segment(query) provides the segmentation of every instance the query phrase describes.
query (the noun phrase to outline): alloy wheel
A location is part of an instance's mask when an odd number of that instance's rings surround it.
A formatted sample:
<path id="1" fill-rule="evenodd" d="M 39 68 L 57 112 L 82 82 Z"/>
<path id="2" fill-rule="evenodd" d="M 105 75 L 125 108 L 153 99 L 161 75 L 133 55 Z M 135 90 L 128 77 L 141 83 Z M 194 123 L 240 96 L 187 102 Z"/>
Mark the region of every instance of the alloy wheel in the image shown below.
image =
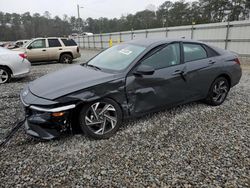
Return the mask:
<path id="1" fill-rule="evenodd" d="M 70 59 L 68 57 L 64 57 L 63 60 L 64 63 L 66 64 L 70 63 Z"/>
<path id="2" fill-rule="evenodd" d="M 89 130 L 90 130 L 95 134 L 99 135 L 103 135 L 111 131 L 116 127 L 117 121 L 117 114 L 116 110 L 114 106 L 108 103 L 104 102 L 96 102 L 88 108 L 84 117 L 86 126 L 88 126 Z"/>
<path id="3" fill-rule="evenodd" d="M 4 83 L 8 81 L 9 77 L 9 75 L 7 71 L 3 69 L 0 69 L 0 83 Z"/>
<path id="4" fill-rule="evenodd" d="M 215 102 L 220 103 L 224 101 L 226 97 L 229 90 L 227 84 L 224 80 L 221 80 L 215 84 L 213 90 L 213 96 L 212 98 Z"/>

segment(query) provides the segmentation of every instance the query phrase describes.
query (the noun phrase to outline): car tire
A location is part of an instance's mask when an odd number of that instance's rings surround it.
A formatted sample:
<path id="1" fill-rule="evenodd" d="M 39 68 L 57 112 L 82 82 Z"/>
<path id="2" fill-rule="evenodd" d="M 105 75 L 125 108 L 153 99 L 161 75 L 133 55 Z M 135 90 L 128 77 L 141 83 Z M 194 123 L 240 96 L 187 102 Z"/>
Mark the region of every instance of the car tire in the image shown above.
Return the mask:
<path id="1" fill-rule="evenodd" d="M 217 106 L 222 104 L 225 100 L 227 96 L 230 89 L 230 87 L 229 83 L 227 79 L 223 77 L 220 77 L 216 79 L 211 86 L 207 97 L 205 100 L 206 103 L 213 106 Z"/>
<path id="2" fill-rule="evenodd" d="M 72 56 L 69 54 L 63 54 L 62 56 L 61 54 L 60 61 L 59 59 L 60 63 L 68 64 L 71 64 L 73 60 Z"/>
<path id="3" fill-rule="evenodd" d="M 10 69 L 8 69 L 4 67 L 0 67 L 0 84 L 3 84 L 9 82 L 11 78 L 11 74 L 9 70 Z"/>
<path id="4" fill-rule="evenodd" d="M 122 112 L 120 106 L 114 101 L 110 99 L 102 99 L 88 104 L 83 107 L 80 112 L 79 118 L 80 124 L 80 126 L 83 132 L 89 137 L 96 139 L 105 139 L 109 138 L 115 134 L 121 125 L 122 119 Z"/>

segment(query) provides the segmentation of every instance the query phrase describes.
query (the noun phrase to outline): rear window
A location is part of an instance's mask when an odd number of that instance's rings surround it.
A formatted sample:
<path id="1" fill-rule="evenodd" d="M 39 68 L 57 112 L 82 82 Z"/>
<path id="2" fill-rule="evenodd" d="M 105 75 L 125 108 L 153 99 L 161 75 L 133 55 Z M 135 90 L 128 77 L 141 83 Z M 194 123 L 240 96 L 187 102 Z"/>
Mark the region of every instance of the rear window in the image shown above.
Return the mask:
<path id="1" fill-rule="evenodd" d="M 48 39 L 49 47 L 61 47 L 61 45 L 58 39 Z"/>
<path id="2" fill-rule="evenodd" d="M 77 46 L 76 42 L 72 39 L 61 39 L 65 46 Z"/>

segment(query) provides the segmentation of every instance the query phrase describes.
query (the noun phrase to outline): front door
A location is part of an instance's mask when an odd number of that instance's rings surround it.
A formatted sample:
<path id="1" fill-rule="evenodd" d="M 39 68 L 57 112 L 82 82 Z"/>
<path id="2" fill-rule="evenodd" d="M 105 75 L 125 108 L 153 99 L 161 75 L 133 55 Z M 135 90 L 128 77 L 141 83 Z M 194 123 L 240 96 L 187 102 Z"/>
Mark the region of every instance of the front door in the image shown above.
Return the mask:
<path id="1" fill-rule="evenodd" d="M 185 71 L 185 65 L 181 63 L 181 57 L 180 53 L 181 49 L 179 43 L 171 43 L 152 54 L 141 62 L 139 64 L 147 65 L 154 67 L 155 71 L 153 75 L 146 75 L 138 76 L 133 74 L 133 70 L 127 77 L 126 84 L 126 89 L 130 112 L 134 115 L 153 110 L 162 107 L 166 106 L 170 106 L 174 104 L 182 103 L 187 96 L 187 85 L 184 77 L 182 73 Z"/>
<path id="2" fill-rule="evenodd" d="M 32 62 L 37 61 L 47 61 L 48 59 L 48 54 L 46 46 L 46 42 L 45 39 L 38 39 L 34 41 L 27 47 L 26 51 L 28 60 Z"/>

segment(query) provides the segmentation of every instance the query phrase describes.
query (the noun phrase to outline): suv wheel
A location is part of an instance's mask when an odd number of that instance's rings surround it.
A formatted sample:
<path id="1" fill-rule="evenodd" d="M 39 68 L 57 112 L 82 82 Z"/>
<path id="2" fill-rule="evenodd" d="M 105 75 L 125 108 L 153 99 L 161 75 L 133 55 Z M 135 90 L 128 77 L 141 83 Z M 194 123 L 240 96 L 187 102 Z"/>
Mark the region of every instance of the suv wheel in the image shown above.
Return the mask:
<path id="1" fill-rule="evenodd" d="M 8 69 L 4 68 L 5 67 L 0 67 L 0 84 L 1 84 L 5 83 L 9 81 L 11 77 L 11 75 Z"/>
<path id="2" fill-rule="evenodd" d="M 60 61 L 59 59 L 60 63 L 68 64 L 71 64 L 73 60 L 72 56 L 68 54 L 63 54 L 62 56 L 61 54 Z"/>
<path id="3" fill-rule="evenodd" d="M 119 128 L 121 124 L 122 120 L 122 112 L 120 107 L 117 103 L 110 99 L 101 99 L 103 100 L 96 101 L 87 105 L 83 107 L 80 113 L 80 125 L 84 133 L 88 136 L 97 139 L 106 139 L 110 137 L 115 134 L 115 133 Z"/>

